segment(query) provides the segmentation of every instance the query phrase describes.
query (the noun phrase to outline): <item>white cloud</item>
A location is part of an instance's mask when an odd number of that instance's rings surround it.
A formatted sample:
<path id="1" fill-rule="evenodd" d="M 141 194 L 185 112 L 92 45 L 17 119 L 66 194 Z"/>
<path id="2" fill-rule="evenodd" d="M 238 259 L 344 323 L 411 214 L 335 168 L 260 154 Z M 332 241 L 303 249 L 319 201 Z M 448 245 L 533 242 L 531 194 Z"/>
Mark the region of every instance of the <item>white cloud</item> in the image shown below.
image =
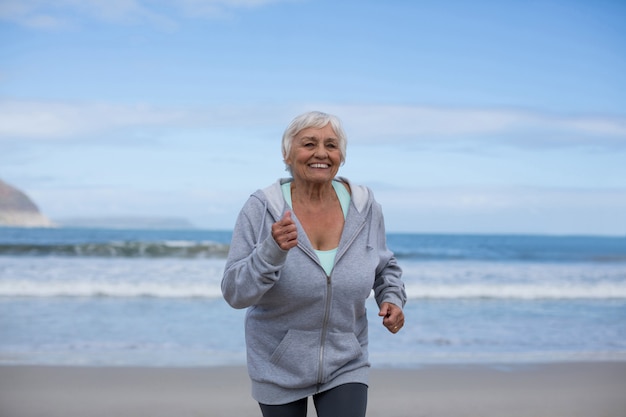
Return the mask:
<path id="1" fill-rule="evenodd" d="M 236 9 L 247 8 L 247 9 L 266 6 L 266 5 L 278 3 L 282 3 L 296 0 L 173 0 L 169 2 L 174 7 L 180 8 L 187 17 L 213 17 L 221 15 L 226 12 Z"/>
<path id="2" fill-rule="evenodd" d="M 56 16 L 37 14 L 30 14 L 25 16 L 20 19 L 20 23 L 25 26 L 35 29 L 41 29 L 46 30 L 66 28 L 72 24 L 64 18 L 54 17 Z"/>
<path id="3" fill-rule="evenodd" d="M 354 124 L 359 130 L 359 136 L 379 139 L 380 135 L 404 137 L 408 136 L 453 135 L 496 132 L 520 123 L 527 116 L 523 113 L 503 110 L 417 106 L 350 105 L 346 106 L 340 105 L 327 107 L 327 111 L 337 114 L 347 123 Z"/>
<path id="4" fill-rule="evenodd" d="M 158 13 L 136 0 L 58 0 L 54 1 L 44 0 L 4 0 L 0 5 L 0 19 L 12 21 L 22 25 L 36 29 L 57 29 L 83 26 L 80 22 L 82 18 L 86 18 L 113 23 L 121 23 L 125 24 L 146 22 L 165 28 L 170 28 L 176 25 L 174 21 L 164 13 Z"/>
<path id="5" fill-rule="evenodd" d="M 376 198 L 383 206 L 388 230 L 396 231 L 451 233 L 592 234 L 625 236 L 626 232 L 626 188 L 594 189 L 590 188 L 528 187 L 503 186 L 499 187 L 474 187 L 429 187 L 410 189 L 375 189 Z"/>
<path id="6" fill-rule="evenodd" d="M 88 18 L 116 24 L 139 24 L 146 23 L 167 29 L 177 27 L 179 18 L 213 18 L 238 9 L 262 7 L 269 4 L 295 0 L 163 0 L 157 3 L 143 0 L 4 0 L 0 4 L 0 19 L 16 22 L 21 25 L 37 29 L 53 29 L 77 26 L 80 18 Z"/>
<path id="7" fill-rule="evenodd" d="M 325 107 L 329 111 L 339 115 L 350 129 L 351 136 L 380 143 L 382 137 L 386 140 L 427 140 L 480 138 L 480 140 L 497 138 L 499 142 L 524 146 L 530 143 L 534 145 L 575 145 L 586 144 L 600 147 L 607 146 L 626 146 L 626 117 L 622 116 L 583 115 L 569 116 L 516 109 L 472 108 L 416 106 L 385 106 L 377 105 L 333 106 Z"/>
<path id="8" fill-rule="evenodd" d="M 382 204 L 388 232 L 456 233 L 582 234 L 622 236 L 626 235 L 626 190 L 622 188 L 602 189 L 550 187 L 441 187 L 406 189 L 380 187 L 374 189 L 377 200 Z M 153 190 L 119 187 L 103 187 L 29 188 L 29 193 L 46 215 L 50 218 L 119 216 L 182 217 L 201 227 L 217 229 L 231 229 L 237 214 L 255 184 L 236 189 L 209 183 L 197 188 L 163 189 Z"/>
<path id="9" fill-rule="evenodd" d="M 233 226 L 237 214 L 249 194 L 226 186 L 222 187 L 206 184 L 203 188 L 171 189 L 152 190 L 110 186 L 88 186 L 28 188 L 28 195 L 36 202 L 43 213 L 52 219 L 95 217 L 162 217 L 185 218 L 198 226 L 216 229 L 227 229 Z"/>
<path id="10" fill-rule="evenodd" d="M 131 106 L 96 103 L 85 104 L 77 103 L 48 102 L 5 101 L 0 103 L 0 137 L 6 139 L 65 139 L 86 134 L 100 133 L 105 131 L 128 127 L 143 126 L 160 126 L 180 122 L 184 114 L 177 110 L 166 110 L 140 105 Z"/>
<path id="11" fill-rule="evenodd" d="M 176 129 L 194 128 L 217 129 L 258 129 L 270 126 L 281 132 L 295 114 L 313 108 L 320 109 L 339 115 L 345 123 L 351 142 L 396 143 L 404 141 L 434 144 L 452 142 L 476 144 L 482 142 L 520 147 L 565 146 L 582 146 L 611 149 L 626 147 L 626 117 L 591 115 L 567 116 L 509 109 L 453 108 L 420 106 L 338 105 L 334 104 L 258 106 L 251 105 L 210 107 L 160 107 L 143 104 L 135 105 L 104 103 L 18 101 L 0 101 L 0 139 L 61 139 L 91 135 L 127 128 L 154 128 L 166 127 Z"/>
<path id="12" fill-rule="evenodd" d="M 599 189 L 595 188 L 534 187 L 496 186 L 452 186 L 448 187 L 426 187 L 410 189 L 386 189 L 382 187 L 376 191 L 376 195 L 389 196 L 403 195 L 402 199 L 390 201 L 393 206 L 401 208 L 416 207 L 429 211 L 436 210 L 456 211 L 460 213 L 477 212 L 494 212 L 515 207 L 524 207 L 530 211 L 541 210 L 546 207 L 552 206 L 575 207 L 593 207 L 597 205 L 608 204 L 623 209 L 626 215 L 626 190 L 618 188 Z"/>

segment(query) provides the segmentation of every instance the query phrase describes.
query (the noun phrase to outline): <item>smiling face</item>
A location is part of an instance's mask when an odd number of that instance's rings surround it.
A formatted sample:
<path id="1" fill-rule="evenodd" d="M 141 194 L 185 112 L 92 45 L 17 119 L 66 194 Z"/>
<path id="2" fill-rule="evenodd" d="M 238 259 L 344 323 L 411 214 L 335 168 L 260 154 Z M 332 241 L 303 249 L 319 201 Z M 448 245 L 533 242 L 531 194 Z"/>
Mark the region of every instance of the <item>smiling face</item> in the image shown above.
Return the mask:
<path id="1" fill-rule="evenodd" d="M 293 138 L 290 152 L 285 161 L 290 168 L 293 176 L 295 180 L 301 180 L 312 183 L 317 183 L 330 182 L 336 175 L 342 160 L 342 156 L 339 145 L 339 141 L 331 125 L 329 124 L 321 128 L 307 128 L 302 130 Z"/>

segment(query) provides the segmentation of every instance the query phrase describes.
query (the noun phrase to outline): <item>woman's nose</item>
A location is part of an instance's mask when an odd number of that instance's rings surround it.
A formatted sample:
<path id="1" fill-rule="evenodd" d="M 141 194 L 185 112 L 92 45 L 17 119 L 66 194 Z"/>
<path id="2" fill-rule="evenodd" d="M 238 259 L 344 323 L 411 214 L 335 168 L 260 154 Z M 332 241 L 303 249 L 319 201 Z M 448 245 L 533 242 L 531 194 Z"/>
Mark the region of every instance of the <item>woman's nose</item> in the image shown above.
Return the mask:
<path id="1" fill-rule="evenodd" d="M 321 158 L 325 158 L 327 155 L 327 151 L 324 145 L 321 145 L 316 147 L 315 156 Z"/>

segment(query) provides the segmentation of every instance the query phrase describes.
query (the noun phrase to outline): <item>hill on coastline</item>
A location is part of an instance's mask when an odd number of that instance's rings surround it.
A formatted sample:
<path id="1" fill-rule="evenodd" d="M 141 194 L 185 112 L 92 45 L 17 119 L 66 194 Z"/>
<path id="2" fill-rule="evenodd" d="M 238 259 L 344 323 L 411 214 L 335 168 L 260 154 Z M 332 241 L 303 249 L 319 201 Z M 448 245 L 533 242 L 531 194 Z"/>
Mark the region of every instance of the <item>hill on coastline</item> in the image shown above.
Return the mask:
<path id="1" fill-rule="evenodd" d="M 21 227 L 53 227 L 54 225 L 47 217 L 42 214 L 36 204 L 22 191 L 0 180 L 0 226 Z"/>
<path id="2" fill-rule="evenodd" d="M 0 227 L 68 227 L 91 228 L 134 229 L 176 229 L 180 230 L 195 229 L 194 225 L 184 218 L 168 217 L 150 217 L 144 216 L 128 217 L 89 217 L 58 219 L 53 222 L 40 212 L 39 208 L 26 193 L 0 179 Z"/>

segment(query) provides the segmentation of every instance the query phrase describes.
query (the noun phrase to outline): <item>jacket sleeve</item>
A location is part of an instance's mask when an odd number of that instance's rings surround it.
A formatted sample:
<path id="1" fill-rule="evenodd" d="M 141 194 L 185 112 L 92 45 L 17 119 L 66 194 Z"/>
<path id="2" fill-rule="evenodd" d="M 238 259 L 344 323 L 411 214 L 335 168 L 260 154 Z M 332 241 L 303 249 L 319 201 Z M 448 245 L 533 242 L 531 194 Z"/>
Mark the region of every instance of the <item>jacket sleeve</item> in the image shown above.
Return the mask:
<path id="1" fill-rule="evenodd" d="M 374 234 L 376 237 L 375 247 L 378 253 L 379 261 L 373 287 L 375 300 L 379 306 L 384 302 L 388 302 L 403 308 L 406 302 L 407 298 L 403 281 L 401 280 L 402 272 L 393 253 L 387 248 L 384 221 L 381 206 L 374 202 L 373 209 L 374 211 L 372 219 L 376 223 L 372 225 Z"/>
<path id="2" fill-rule="evenodd" d="M 255 197 L 251 197 L 240 212 L 236 222 L 221 284 L 222 293 L 228 304 L 235 308 L 245 308 L 256 304 L 268 290 L 272 288 L 279 278 L 279 273 L 285 262 L 288 252 L 281 249 L 274 240 L 269 232 L 264 232 L 271 224 L 265 226 L 264 222 L 267 212 L 262 202 Z"/>

